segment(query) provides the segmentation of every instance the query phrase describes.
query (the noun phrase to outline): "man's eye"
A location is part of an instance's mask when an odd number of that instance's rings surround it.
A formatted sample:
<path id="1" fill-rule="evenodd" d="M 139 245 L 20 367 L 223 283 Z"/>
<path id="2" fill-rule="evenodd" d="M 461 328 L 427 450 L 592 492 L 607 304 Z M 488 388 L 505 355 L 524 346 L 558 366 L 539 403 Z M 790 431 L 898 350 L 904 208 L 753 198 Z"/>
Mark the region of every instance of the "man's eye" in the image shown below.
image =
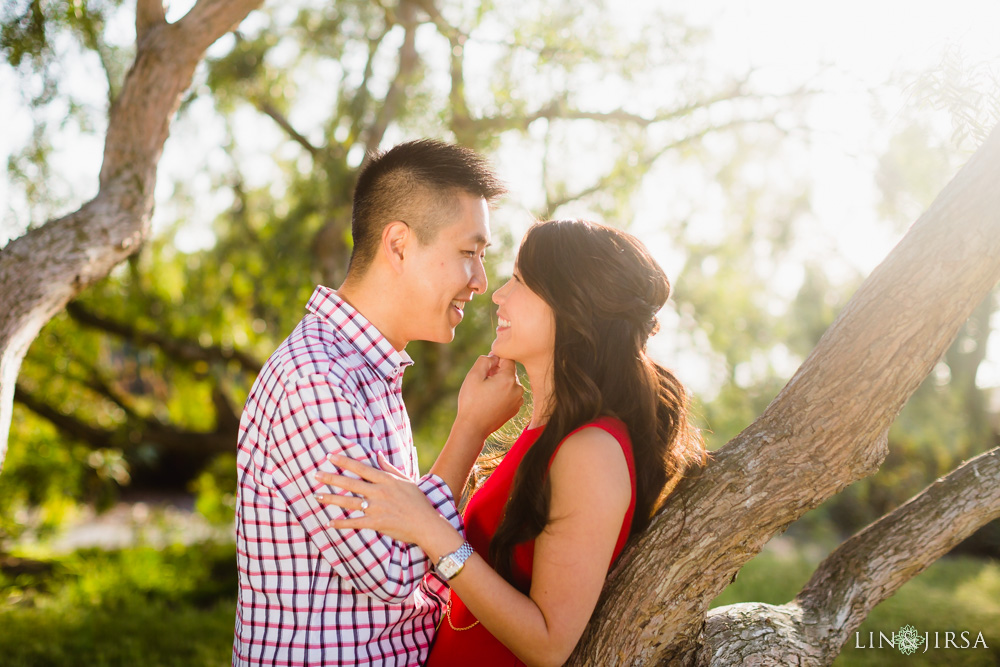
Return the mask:
<path id="1" fill-rule="evenodd" d="M 469 257 L 473 257 L 477 254 L 475 250 L 463 250 L 462 249 L 461 254 Z"/>

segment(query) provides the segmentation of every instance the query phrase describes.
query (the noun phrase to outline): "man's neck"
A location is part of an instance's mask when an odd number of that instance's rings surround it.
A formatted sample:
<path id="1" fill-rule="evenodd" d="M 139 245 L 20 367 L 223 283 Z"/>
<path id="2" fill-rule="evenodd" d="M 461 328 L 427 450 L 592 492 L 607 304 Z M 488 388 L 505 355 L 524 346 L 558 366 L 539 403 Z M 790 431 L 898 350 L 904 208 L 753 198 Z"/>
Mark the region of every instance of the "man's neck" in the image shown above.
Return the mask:
<path id="1" fill-rule="evenodd" d="M 397 351 L 402 351 L 409 341 L 396 334 L 398 327 L 394 315 L 396 310 L 391 301 L 385 298 L 387 293 L 392 294 L 394 290 L 386 288 L 384 282 L 379 288 L 375 289 L 376 280 L 372 279 L 370 275 L 366 275 L 364 278 L 353 280 L 349 276 L 337 290 L 338 295 L 368 320 Z"/>

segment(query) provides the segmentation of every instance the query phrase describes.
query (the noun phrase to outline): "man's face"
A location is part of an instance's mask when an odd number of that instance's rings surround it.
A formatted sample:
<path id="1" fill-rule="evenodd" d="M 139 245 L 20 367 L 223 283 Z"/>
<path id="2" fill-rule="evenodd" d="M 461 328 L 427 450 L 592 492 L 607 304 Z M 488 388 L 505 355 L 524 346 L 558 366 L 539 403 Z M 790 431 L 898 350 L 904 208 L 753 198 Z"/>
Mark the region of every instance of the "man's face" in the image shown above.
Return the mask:
<path id="1" fill-rule="evenodd" d="M 462 192 L 456 196 L 458 200 L 457 215 L 454 208 L 443 214 L 451 218 L 437 232 L 433 239 L 426 245 L 414 237 L 407 245 L 405 266 L 408 296 L 407 303 L 407 340 L 425 340 L 444 343 L 453 340 L 455 328 L 464 317 L 464 307 L 475 294 L 483 294 L 487 288 L 487 279 L 483 263 L 486 249 L 490 242 L 488 205 L 483 198 Z"/>

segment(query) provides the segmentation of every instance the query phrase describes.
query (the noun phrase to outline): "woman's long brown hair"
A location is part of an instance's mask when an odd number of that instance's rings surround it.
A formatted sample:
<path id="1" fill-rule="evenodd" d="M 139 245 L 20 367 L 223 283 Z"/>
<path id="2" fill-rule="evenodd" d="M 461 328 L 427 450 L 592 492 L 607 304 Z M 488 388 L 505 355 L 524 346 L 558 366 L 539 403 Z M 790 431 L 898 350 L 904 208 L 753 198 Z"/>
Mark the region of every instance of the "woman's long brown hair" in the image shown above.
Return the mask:
<path id="1" fill-rule="evenodd" d="M 553 409 L 543 432 L 525 455 L 518 468 L 501 522 L 490 543 L 490 557 L 498 572 L 512 583 L 513 547 L 536 537 L 549 522 L 550 488 L 548 478 L 549 463 L 559 443 L 573 430 L 604 415 L 616 417 L 626 424 L 632 443 L 636 477 L 636 502 L 631 533 L 645 529 L 663 498 L 664 490 L 691 464 L 704 462 L 705 450 L 698 432 L 689 426 L 687 393 L 671 372 L 646 356 L 646 342 L 658 327 L 655 316 L 670 295 L 670 285 L 664 272 L 639 241 L 625 232 L 600 224 L 575 219 L 537 223 L 525 234 L 516 264 L 523 282 L 553 309 L 556 327 L 553 372 Z"/>

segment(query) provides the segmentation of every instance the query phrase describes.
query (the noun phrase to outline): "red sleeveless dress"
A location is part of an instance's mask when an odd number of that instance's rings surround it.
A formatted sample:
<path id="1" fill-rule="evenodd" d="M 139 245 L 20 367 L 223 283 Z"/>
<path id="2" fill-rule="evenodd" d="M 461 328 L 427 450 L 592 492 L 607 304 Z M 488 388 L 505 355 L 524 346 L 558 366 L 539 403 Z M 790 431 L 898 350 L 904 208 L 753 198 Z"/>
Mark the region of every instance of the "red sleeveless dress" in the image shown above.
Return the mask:
<path id="1" fill-rule="evenodd" d="M 446 667 L 472 665 L 479 667 L 510 667 L 523 665 L 514 654 L 488 631 L 465 606 L 459 596 L 452 591 L 450 619 L 443 616 L 435 642 L 428 659 L 427 667 Z M 477 553 L 489 562 L 489 542 L 499 525 L 516 470 L 525 454 L 542 433 L 543 427 L 524 430 L 494 472 L 469 501 L 465 510 L 466 538 Z M 612 563 L 618 557 L 629 535 L 635 503 L 635 471 L 631 442 L 624 423 L 612 417 L 601 417 L 571 433 L 590 427 L 600 428 L 613 436 L 621 446 L 627 462 L 631 486 L 631 497 L 613 554 Z M 515 546 L 513 557 L 513 577 L 522 590 L 528 590 L 531 581 L 534 549 L 534 540 Z"/>

